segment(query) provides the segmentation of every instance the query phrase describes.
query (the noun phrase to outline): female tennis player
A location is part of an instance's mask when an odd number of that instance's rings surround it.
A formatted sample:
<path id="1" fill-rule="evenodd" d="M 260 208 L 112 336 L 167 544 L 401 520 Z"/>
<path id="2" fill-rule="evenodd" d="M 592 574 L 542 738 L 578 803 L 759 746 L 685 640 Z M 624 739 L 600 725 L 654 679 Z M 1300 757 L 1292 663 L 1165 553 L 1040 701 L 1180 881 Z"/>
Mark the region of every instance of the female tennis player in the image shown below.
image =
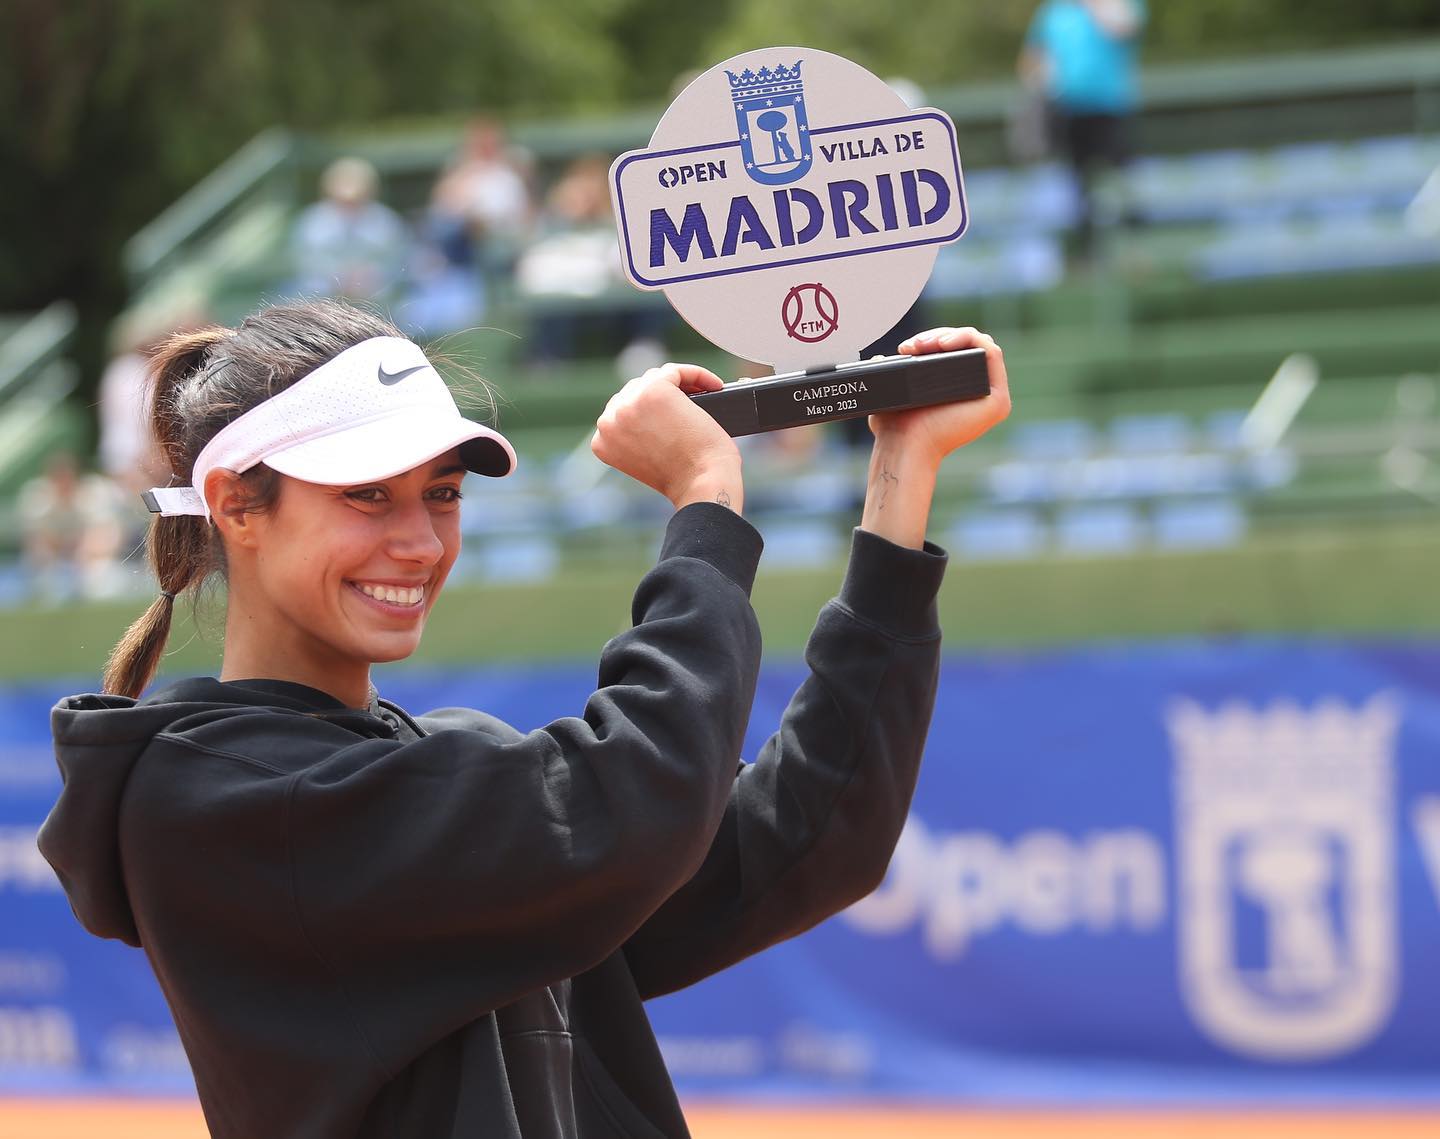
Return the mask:
<path id="1" fill-rule="evenodd" d="M 753 764 L 739 763 L 761 649 L 748 597 L 762 541 L 742 516 L 741 459 L 732 441 L 686 395 L 721 385 L 700 367 L 669 364 L 628 383 L 602 415 L 592 445 L 602 460 L 663 493 L 675 506 L 657 560 L 634 593 L 633 627 L 604 647 L 596 690 L 579 715 L 523 732 L 477 710 L 447 709 L 416 717 L 375 695 L 370 665 L 411 654 L 460 549 L 459 502 L 465 472 L 500 478 L 515 468 L 513 448 L 498 432 L 464 419 L 425 353 L 377 317 L 331 302 L 269 308 L 239 326 L 177 336 L 155 358 L 153 423 L 177 484 L 152 491 L 151 555 L 161 595 L 118 644 L 105 673 L 106 694 L 65 698 L 52 717 L 64 788 L 39 840 L 88 930 L 144 949 L 175 1017 L 211 1133 L 221 1139 L 682 1136 L 688 1132 L 641 1001 L 691 984 L 840 910 L 880 882 L 906 815 L 934 699 L 939 645 L 935 600 L 946 558 L 922 537 L 940 459 L 1002 418 L 1010 402 L 999 348 L 975 330 L 937 330 L 906 343 L 906 353 L 979 345 L 988 353 L 993 393 L 982 401 L 878 416 L 865 508 L 838 597 L 823 608 L 805 654 L 811 672 Z M 228 595 L 221 676 L 172 682 L 140 699 L 163 649 L 175 600 L 221 574 Z"/>

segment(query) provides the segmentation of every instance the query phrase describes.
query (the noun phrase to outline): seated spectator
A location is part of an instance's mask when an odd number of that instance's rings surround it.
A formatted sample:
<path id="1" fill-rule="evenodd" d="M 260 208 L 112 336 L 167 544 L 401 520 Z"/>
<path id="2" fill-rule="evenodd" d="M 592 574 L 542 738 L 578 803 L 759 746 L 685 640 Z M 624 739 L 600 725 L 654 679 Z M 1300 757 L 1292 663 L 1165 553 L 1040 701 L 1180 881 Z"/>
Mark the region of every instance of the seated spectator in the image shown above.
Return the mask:
<path id="1" fill-rule="evenodd" d="M 431 236 L 451 264 L 468 266 L 475 264 L 490 268 L 506 266 L 527 236 L 534 216 L 528 177 L 528 157 L 509 146 L 502 126 L 493 119 L 480 117 L 468 125 L 460 149 L 433 188 L 430 210 Z"/>
<path id="2" fill-rule="evenodd" d="M 595 296 L 619 285 L 623 280 L 620 265 L 618 240 L 610 202 L 607 159 L 593 155 L 576 159 L 549 191 L 538 228 L 537 240 L 526 249 L 517 267 L 517 284 L 523 292 L 539 294 L 563 294 Z"/>
<path id="3" fill-rule="evenodd" d="M 113 596 L 121 591 L 125 579 L 119 563 L 124 514 L 117 487 L 101 474 L 82 475 L 74 455 L 59 451 L 50 458 L 44 473 L 22 486 L 19 507 L 24 559 L 38 596 L 52 601 Z"/>
<path id="4" fill-rule="evenodd" d="M 291 239 L 298 291 L 308 295 L 330 295 L 369 300 L 391 300 L 411 250 L 406 225 L 394 211 L 376 200 L 379 178 L 373 166 L 362 158 L 346 157 L 335 160 L 325 171 L 321 178 L 322 200 L 306 208 L 297 220 Z"/>
<path id="5" fill-rule="evenodd" d="M 423 243 L 414 260 L 412 285 L 395 315 L 410 334 L 434 337 L 457 331 L 479 321 L 486 307 L 486 278 L 509 272 L 532 223 L 532 205 L 526 173 L 527 163 L 508 146 L 502 126 L 492 120 L 480 117 L 467 128 L 460 149 L 434 186 L 423 232 Z"/>
<path id="6" fill-rule="evenodd" d="M 581 340 L 604 339 L 603 350 L 611 355 L 638 341 L 648 346 L 653 342 L 663 355 L 662 333 L 670 315 L 625 286 L 609 192 L 608 159 L 594 154 L 575 160 L 550 190 L 538 228 L 539 237 L 522 255 L 514 273 L 519 292 L 535 297 L 600 299 L 603 304 L 569 307 L 561 303 L 548 306 L 535 325 L 535 356 L 542 361 L 573 358 L 582 353 Z"/>

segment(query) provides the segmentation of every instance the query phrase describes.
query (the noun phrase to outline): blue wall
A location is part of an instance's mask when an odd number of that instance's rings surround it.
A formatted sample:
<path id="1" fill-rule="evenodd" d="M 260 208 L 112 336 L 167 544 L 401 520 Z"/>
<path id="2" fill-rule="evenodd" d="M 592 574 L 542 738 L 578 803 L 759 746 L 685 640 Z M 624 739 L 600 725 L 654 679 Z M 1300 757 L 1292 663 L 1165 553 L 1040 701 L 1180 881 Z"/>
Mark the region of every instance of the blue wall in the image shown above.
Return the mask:
<path id="1" fill-rule="evenodd" d="M 1440 645 L 1240 641 L 947 659 L 922 779 L 909 825 L 884 886 L 849 912 L 696 988 L 651 1004 L 652 1017 L 681 1090 L 721 1093 L 963 1096 L 995 1100 L 1440 1099 L 1440 779 Z M 0 691 L 0 1091 L 189 1088 L 184 1058 L 141 953 L 83 934 L 34 846 L 34 832 L 58 789 L 47 737 L 48 706 L 74 687 L 60 683 Z M 387 674 L 381 691 L 408 707 L 476 704 L 525 727 L 577 710 L 592 686 L 591 668 Z M 798 666 L 784 663 L 764 671 L 747 751 L 754 754 L 799 678 Z"/>

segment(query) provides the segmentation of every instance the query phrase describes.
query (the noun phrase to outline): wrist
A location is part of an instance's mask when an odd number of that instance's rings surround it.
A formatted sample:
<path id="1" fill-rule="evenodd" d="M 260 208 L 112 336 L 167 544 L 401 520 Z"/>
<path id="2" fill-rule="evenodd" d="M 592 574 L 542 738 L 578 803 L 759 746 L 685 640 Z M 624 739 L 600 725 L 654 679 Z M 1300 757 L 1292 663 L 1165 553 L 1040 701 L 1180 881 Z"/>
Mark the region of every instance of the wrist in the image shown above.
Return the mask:
<path id="1" fill-rule="evenodd" d="M 707 470 L 698 475 L 670 498 L 676 509 L 698 502 L 712 502 L 728 508 L 738 514 L 742 513 L 744 493 L 743 482 L 738 464 L 732 469 Z"/>
<path id="2" fill-rule="evenodd" d="M 923 547 L 940 459 L 926 448 L 907 445 L 907 439 L 895 435 L 877 436 L 868 471 L 865 501 L 860 528 L 878 535 L 898 545 L 918 549 Z"/>
<path id="3" fill-rule="evenodd" d="M 904 460 L 905 464 L 918 472 L 928 469 L 932 474 L 938 471 L 946 452 L 939 449 L 935 436 L 920 413 L 929 409 L 917 409 L 913 412 L 871 417 L 872 431 L 875 437 L 874 452 Z"/>
<path id="4" fill-rule="evenodd" d="M 944 455 L 935 451 L 925 438 L 898 430 L 881 432 L 875 436 L 869 465 L 871 478 L 882 465 L 898 474 L 903 472 L 906 476 L 933 484 L 937 477 Z"/>

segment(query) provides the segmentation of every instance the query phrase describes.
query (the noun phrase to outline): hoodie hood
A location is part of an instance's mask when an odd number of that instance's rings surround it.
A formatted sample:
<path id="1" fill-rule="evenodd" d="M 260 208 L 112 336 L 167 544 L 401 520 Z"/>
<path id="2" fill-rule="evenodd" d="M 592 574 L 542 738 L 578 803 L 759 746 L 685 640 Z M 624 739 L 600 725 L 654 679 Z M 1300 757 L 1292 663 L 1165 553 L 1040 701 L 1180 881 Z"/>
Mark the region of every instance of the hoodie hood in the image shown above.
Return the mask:
<path id="1" fill-rule="evenodd" d="M 289 682 L 265 680 L 222 682 L 213 678 L 197 678 L 174 683 L 138 701 L 124 696 L 86 694 L 64 698 L 53 708 L 50 723 L 64 788 L 39 833 L 38 848 L 54 869 L 81 924 L 93 934 L 139 946 L 139 936 L 124 879 L 120 850 L 120 808 L 131 773 L 156 735 L 195 717 L 242 713 L 254 708 L 327 716 L 367 735 L 388 734 L 389 728 L 368 713 L 352 710 L 323 692 Z"/>

